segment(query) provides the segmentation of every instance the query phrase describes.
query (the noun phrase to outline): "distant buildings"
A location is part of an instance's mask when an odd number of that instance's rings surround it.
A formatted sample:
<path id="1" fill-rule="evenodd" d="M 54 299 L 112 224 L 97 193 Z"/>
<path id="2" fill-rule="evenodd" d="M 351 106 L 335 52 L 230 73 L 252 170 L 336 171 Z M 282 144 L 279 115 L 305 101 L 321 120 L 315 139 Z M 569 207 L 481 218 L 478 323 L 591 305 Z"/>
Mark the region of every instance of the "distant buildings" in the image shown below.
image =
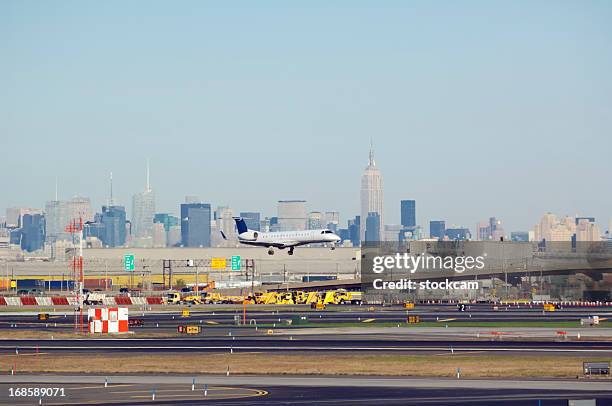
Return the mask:
<path id="1" fill-rule="evenodd" d="M 102 225 L 102 233 L 98 236 L 105 247 L 121 247 L 126 245 L 126 212 L 124 206 L 112 205 L 114 206 L 103 206 L 100 220 Z"/>
<path id="2" fill-rule="evenodd" d="M 472 236 L 470 230 L 467 228 L 450 228 L 445 230 L 445 236 L 450 240 L 471 240 Z"/>
<path id="3" fill-rule="evenodd" d="M 445 221 L 441 220 L 431 220 L 430 223 L 429 230 L 430 238 L 434 238 L 440 240 L 444 238 L 446 229 L 445 226 Z"/>
<path id="4" fill-rule="evenodd" d="M 324 228 L 324 217 L 323 213 L 316 211 L 308 213 L 308 221 L 307 221 L 309 230 L 313 230 L 320 229 Z"/>
<path id="5" fill-rule="evenodd" d="M 261 216 L 259 212 L 240 212 L 240 218 L 241 216 L 244 220 L 247 226 L 247 228 L 253 230 L 258 231 L 262 231 L 261 228 Z"/>
<path id="6" fill-rule="evenodd" d="M 511 232 L 511 236 L 510 234 L 511 241 L 518 242 L 528 242 L 529 240 L 529 232 L 524 232 L 521 231 L 517 232 Z"/>
<path id="7" fill-rule="evenodd" d="M 162 231 L 158 228 L 156 228 L 157 223 L 161 225 L 164 233 L 164 238 L 166 246 L 173 246 L 180 243 L 180 222 L 179 218 L 168 213 L 156 213 L 154 216 L 153 235 L 154 239 L 153 244 L 155 246 L 159 244 L 160 237 L 159 234 Z M 175 234 L 173 239 L 170 234 L 173 229 L 178 229 L 178 234 Z"/>
<path id="8" fill-rule="evenodd" d="M 153 191 L 150 186 L 150 181 L 149 166 L 147 161 L 146 187 L 144 191 L 134 194 L 132 201 L 132 234 L 138 239 L 148 237 L 152 237 L 155 212 L 155 196 Z"/>
<path id="9" fill-rule="evenodd" d="M 279 200 L 277 209 L 278 215 L 278 221 L 279 231 L 296 231 L 305 230 L 307 227 L 307 223 L 306 200 Z"/>
<path id="10" fill-rule="evenodd" d="M 70 234 L 64 230 L 71 221 L 81 219 L 84 223 L 93 221 L 94 217 L 90 198 L 77 196 L 69 200 L 54 200 L 46 202 L 45 207 L 45 211 L 47 235 L 47 239 L 52 241 L 63 240 L 70 240 Z"/>
<path id="11" fill-rule="evenodd" d="M 383 213 L 384 209 L 383 194 L 383 178 L 381 173 L 376 167 L 372 148 L 370 148 L 368 166 L 366 167 L 361 179 L 361 191 L 360 195 L 361 205 L 361 219 L 364 220 L 360 226 L 360 240 L 373 241 L 382 241 L 381 229 L 380 225 L 384 225 L 384 218 Z M 371 213 L 378 213 L 378 234 L 374 235 L 376 228 L 372 226 L 368 239 L 366 238 L 367 220 Z M 372 218 L 371 222 L 377 221 Z"/>
<path id="12" fill-rule="evenodd" d="M 180 205 L 181 213 L 181 237 L 182 245 L 186 247 L 211 247 L 211 208 L 210 204 L 204 203 L 185 203 Z"/>
<path id="13" fill-rule="evenodd" d="M 595 223 L 595 219 L 591 217 L 571 217 L 567 216 L 559 220 L 553 213 L 546 213 L 541 219 L 539 223 L 534 226 L 534 237 L 536 241 L 597 241 L 601 240 L 601 234 L 599 229 Z"/>
<path id="14" fill-rule="evenodd" d="M 502 226 L 502 222 L 494 217 L 490 217 L 488 222 L 481 222 L 477 224 L 476 231 L 476 239 L 482 241 L 489 240 L 493 240 L 498 241 L 504 237 L 504 230 Z"/>
<path id="15" fill-rule="evenodd" d="M 380 214 L 377 212 L 369 212 L 366 219 L 365 226 L 365 242 L 377 242 L 381 241 L 381 223 Z"/>
<path id="16" fill-rule="evenodd" d="M 357 216 L 353 219 L 348 221 L 348 234 L 350 242 L 353 247 L 358 247 L 361 242 L 360 234 L 361 226 L 361 216 Z"/>
<path id="17" fill-rule="evenodd" d="M 339 226 L 340 220 L 340 215 L 338 211 L 326 211 L 325 214 L 325 222 L 324 226 L 334 232 L 336 232 Z"/>
<path id="18" fill-rule="evenodd" d="M 21 238 L 21 249 L 30 252 L 37 251 L 43 249 L 45 240 L 45 220 L 43 214 L 26 214 L 22 217 Z"/>
<path id="19" fill-rule="evenodd" d="M 405 228 L 416 228 L 416 200 L 401 200 L 400 204 L 401 218 L 401 225 Z"/>

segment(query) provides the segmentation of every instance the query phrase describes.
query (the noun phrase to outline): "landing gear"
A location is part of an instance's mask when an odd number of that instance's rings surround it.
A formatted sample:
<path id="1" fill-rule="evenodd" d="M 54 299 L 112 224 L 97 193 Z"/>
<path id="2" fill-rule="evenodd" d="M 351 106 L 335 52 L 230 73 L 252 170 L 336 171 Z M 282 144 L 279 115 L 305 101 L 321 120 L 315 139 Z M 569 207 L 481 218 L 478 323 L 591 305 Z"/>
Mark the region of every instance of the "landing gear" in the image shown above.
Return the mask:
<path id="1" fill-rule="evenodd" d="M 268 254 L 270 255 L 274 255 L 274 251 L 273 248 L 269 248 L 268 250 Z"/>
<path id="2" fill-rule="evenodd" d="M 292 247 L 291 246 L 288 252 L 288 255 L 293 255 L 294 251 L 293 252 L 294 248 Z"/>

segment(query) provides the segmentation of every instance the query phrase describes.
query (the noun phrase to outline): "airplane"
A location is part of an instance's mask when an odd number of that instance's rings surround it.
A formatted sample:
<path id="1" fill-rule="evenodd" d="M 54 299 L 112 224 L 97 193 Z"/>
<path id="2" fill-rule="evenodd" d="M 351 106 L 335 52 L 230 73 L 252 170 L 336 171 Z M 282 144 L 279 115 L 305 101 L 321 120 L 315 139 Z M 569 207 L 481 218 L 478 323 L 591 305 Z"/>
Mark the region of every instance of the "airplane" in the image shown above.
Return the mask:
<path id="1" fill-rule="evenodd" d="M 295 247 L 302 245 L 317 243 L 331 243 L 331 250 L 334 250 L 337 243 L 341 240 L 340 237 L 328 229 L 307 230 L 301 231 L 267 232 L 261 232 L 248 229 L 246 223 L 242 217 L 232 217 L 235 221 L 238 232 L 238 241 L 244 245 L 263 246 L 268 247 L 268 255 L 274 255 L 274 248 L 282 249 L 289 248 L 288 255 L 293 255 Z M 226 235 L 221 230 L 222 238 L 227 239 Z"/>

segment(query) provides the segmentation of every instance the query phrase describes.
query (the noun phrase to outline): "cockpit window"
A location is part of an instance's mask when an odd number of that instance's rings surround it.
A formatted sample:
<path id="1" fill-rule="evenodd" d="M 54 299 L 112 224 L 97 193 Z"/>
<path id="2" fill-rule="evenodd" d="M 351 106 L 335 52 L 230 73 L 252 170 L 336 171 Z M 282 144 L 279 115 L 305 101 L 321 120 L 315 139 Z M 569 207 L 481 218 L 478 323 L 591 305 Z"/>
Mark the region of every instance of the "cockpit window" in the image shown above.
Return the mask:
<path id="1" fill-rule="evenodd" d="M 332 234 L 332 231 L 328 230 L 324 230 L 320 233 L 323 234 Z"/>

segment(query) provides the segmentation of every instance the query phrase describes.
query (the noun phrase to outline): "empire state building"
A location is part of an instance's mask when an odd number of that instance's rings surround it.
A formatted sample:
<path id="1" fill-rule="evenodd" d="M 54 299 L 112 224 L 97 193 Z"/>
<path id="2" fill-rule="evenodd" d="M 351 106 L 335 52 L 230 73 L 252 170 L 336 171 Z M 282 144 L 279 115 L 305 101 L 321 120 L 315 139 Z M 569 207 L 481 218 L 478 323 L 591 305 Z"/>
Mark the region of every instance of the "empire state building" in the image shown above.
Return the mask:
<path id="1" fill-rule="evenodd" d="M 376 232 L 379 235 L 368 235 L 368 241 L 382 241 L 382 230 L 384 229 L 383 212 L 383 179 L 381 173 L 375 164 L 372 146 L 370 149 L 368 166 L 366 167 L 361 179 L 361 202 L 360 237 L 362 244 L 366 239 L 366 222 L 370 214 L 378 214 L 378 228 Z"/>

